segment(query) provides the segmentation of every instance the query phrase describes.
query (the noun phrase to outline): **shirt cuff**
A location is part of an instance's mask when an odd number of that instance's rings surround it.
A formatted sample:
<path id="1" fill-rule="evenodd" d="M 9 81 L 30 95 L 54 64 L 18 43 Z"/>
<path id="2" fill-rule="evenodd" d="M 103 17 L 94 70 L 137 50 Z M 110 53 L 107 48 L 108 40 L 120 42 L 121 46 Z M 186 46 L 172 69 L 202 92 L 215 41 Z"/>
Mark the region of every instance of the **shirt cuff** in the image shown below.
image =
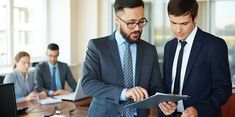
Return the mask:
<path id="1" fill-rule="evenodd" d="M 51 89 L 49 92 L 48 90 L 48 95 L 51 96 L 52 96 L 53 91 Z"/>
<path id="2" fill-rule="evenodd" d="M 17 104 L 19 102 L 23 102 L 25 99 L 25 97 L 19 97 L 21 98 L 17 98 L 16 100 Z"/>
<path id="3" fill-rule="evenodd" d="M 125 101 L 126 100 L 125 95 L 127 91 L 126 87 L 125 89 L 122 90 L 120 97 L 120 101 Z"/>

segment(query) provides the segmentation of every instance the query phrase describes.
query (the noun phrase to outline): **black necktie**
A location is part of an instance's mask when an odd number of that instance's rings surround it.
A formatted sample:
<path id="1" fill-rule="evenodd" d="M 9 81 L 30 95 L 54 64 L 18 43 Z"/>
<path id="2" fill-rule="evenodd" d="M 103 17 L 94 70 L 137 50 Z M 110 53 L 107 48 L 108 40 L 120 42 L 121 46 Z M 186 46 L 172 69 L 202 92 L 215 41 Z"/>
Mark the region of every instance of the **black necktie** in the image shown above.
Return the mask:
<path id="1" fill-rule="evenodd" d="M 182 64 L 182 60 L 183 56 L 184 48 L 187 43 L 186 41 L 180 41 L 181 45 L 181 47 L 178 57 L 177 66 L 175 79 L 174 86 L 173 94 L 179 94 L 180 84 L 181 69 Z"/>

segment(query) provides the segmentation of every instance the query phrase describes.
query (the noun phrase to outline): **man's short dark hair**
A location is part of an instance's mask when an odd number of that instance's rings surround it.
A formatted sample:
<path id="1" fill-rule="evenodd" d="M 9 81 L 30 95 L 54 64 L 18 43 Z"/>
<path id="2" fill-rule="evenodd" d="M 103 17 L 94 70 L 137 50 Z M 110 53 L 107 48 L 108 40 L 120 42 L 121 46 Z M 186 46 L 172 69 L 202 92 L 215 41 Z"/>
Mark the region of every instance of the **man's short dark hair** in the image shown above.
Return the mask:
<path id="1" fill-rule="evenodd" d="M 117 13 L 119 11 L 123 11 L 124 8 L 133 8 L 141 6 L 144 7 L 144 2 L 141 0 L 116 0 L 113 7 L 114 7 L 115 13 Z"/>
<path id="2" fill-rule="evenodd" d="M 50 43 L 47 48 L 49 50 L 59 50 L 59 46 L 58 45 L 54 43 Z"/>
<path id="3" fill-rule="evenodd" d="M 197 16 L 198 10 L 198 4 L 196 0 L 170 0 L 168 4 L 168 15 L 179 16 L 191 14 L 192 19 L 195 20 L 193 19 Z"/>

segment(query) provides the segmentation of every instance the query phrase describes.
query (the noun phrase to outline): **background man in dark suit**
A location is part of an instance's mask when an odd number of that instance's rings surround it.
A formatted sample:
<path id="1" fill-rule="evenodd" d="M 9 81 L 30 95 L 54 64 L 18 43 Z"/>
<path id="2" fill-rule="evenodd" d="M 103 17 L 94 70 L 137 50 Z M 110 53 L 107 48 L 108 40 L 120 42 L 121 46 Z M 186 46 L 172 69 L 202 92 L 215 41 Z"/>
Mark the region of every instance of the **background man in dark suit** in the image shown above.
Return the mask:
<path id="1" fill-rule="evenodd" d="M 35 78 L 36 89 L 38 92 L 45 91 L 46 91 L 48 96 L 52 96 L 64 94 L 65 93 L 69 91 L 64 90 L 65 82 L 66 81 L 67 81 L 70 87 L 75 91 L 77 83 L 74 79 L 69 67 L 68 66 L 66 63 L 63 63 L 57 60 L 59 55 L 59 46 L 56 44 L 52 43 L 48 45 L 47 52 L 46 52 L 48 59 L 48 61 L 40 63 L 37 66 L 36 64 L 35 73 Z"/>
<path id="2" fill-rule="evenodd" d="M 192 97 L 187 100 L 178 102 L 176 112 L 172 115 L 175 116 L 182 112 L 182 117 L 221 117 L 221 105 L 225 104 L 225 103 L 231 94 L 231 83 L 229 66 L 228 59 L 228 53 L 227 46 L 224 40 L 218 37 L 212 35 L 203 31 L 196 26 L 197 20 L 198 4 L 196 0 L 170 0 L 168 4 L 168 13 L 172 30 L 175 36 L 174 40 L 171 40 L 165 45 L 164 56 L 163 74 L 164 82 L 166 89 L 168 93 L 174 93 L 177 89 L 179 94 L 188 95 Z M 161 110 L 168 110 L 167 106 L 160 105 Z M 182 57 L 182 62 L 180 65 L 180 58 L 180 53 Z M 181 49 L 183 45 L 185 45 L 183 49 Z"/>
<path id="3" fill-rule="evenodd" d="M 147 23 L 147 20 L 144 16 L 144 4 L 142 0 L 116 0 L 114 4 L 115 14 L 115 22 L 117 26 L 117 31 L 110 35 L 105 37 L 90 40 L 88 46 L 86 58 L 84 63 L 83 72 L 82 86 L 85 93 L 93 97 L 89 110 L 89 117 L 121 117 L 119 116 L 130 117 L 136 116 L 141 117 L 147 117 L 149 111 L 142 109 L 130 109 L 129 114 L 126 113 L 125 109 L 121 108 L 124 106 L 130 101 L 131 102 L 135 101 L 136 102 L 156 93 L 157 91 L 161 92 L 163 87 L 162 86 L 162 80 L 161 78 L 156 48 L 152 45 L 140 39 L 143 28 Z M 125 50 L 130 48 L 131 58 L 131 69 L 125 69 Z M 132 71 L 127 74 L 131 74 L 131 87 L 128 87 L 125 85 L 126 81 L 126 71 Z"/>

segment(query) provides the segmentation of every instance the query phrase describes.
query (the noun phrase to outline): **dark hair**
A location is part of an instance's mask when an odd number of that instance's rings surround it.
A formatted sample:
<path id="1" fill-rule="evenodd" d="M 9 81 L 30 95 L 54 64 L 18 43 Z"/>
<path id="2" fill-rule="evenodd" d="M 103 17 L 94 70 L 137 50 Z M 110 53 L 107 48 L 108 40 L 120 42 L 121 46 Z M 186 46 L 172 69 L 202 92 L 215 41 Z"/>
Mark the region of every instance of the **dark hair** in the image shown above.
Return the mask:
<path id="1" fill-rule="evenodd" d="M 141 0 L 116 0 L 113 7 L 114 7 L 115 13 L 117 13 L 119 11 L 123 11 L 124 8 L 133 8 L 141 6 L 144 7 L 144 2 Z"/>
<path id="2" fill-rule="evenodd" d="M 192 19 L 195 20 L 193 19 L 197 16 L 198 10 L 198 4 L 196 0 L 170 0 L 168 4 L 168 15 L 178 16 L 191 14 Z"/>
<path id="3" fill-rule="evenodd" d="M 59 46 L 58 45 L 54 43 L 50 43 L 47 48 L 49 50 L 59 50 Z"/>
<path id="4" fill-rule="evenodd" d="M 21 58 L 26 56 L 30 58 L 30 56 L 27 52 L 23 51 L 21 51 L 17 53 L 15 57 L 15 63 L 13 67 L 14 70 L 16 67 L 16 63 L 18 63 L 19 62 Z"/>

